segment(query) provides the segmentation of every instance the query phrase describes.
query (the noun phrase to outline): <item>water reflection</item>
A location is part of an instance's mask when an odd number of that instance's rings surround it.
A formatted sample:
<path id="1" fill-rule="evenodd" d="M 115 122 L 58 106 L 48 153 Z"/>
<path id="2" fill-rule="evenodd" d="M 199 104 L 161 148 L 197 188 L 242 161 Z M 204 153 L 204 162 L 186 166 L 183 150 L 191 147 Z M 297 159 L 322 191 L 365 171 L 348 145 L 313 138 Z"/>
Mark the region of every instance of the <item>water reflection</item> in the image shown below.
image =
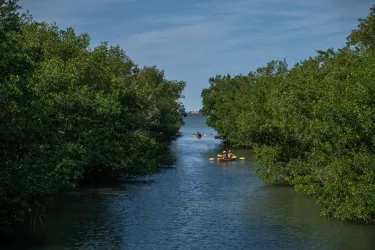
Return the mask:
<path id="1" fill-rule="evenodd" d="M 171 147 L 176 159 L 175 168 L 164 170 L 150 177 L 145 178 L 145 183 L 140 182 L 82 192 L 79 199 L 72 193 L 62 199 L 63 204 L 60 213 L 49 217 L 47 226 L 49 231 L 45 245 L 33 249 L 374 249 L 375 227 L 326 220 L 319 216 L 319 209 L 311 198 L 297 193 L 287 187 L 274 187 L 263 184 L 255 175 L 253 162 L 254 154 L 249 150 L 232 149 L 236 155 L 246 157 L 245 161 L 222 163 L 207 160 L 223 150 L 221 142 L 209 136 L 203 137 L 199 140 L 191 135 L 199 131 L 203 133 L 216 133 L 211 129 L 204 126 L 205 117 L 186 117 L 186 125 L 182 128 L 183 136 Z"/>

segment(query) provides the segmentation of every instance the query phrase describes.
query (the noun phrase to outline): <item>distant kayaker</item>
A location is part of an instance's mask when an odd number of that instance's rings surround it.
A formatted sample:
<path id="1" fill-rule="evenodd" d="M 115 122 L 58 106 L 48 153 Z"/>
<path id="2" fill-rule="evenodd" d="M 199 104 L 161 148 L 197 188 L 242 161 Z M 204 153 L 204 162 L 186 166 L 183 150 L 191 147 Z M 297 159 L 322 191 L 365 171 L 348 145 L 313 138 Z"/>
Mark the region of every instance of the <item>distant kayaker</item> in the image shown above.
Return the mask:
<path id="1" fill-rule="evenodd" d="M 200 132 L 197 132 L 197 137 L 201 137 L 202 136 Z"/>
<path id="2" fill-rule="evenodd" d="M 227 156 L 229 157 L 227 158 L 232 158 L 233 154 L 232 154 L 231 150 L 229 150 Z"/>
<path id="3" fill-rule="evenodd" d="M 227 158 L 227 154 L 226 151 L 223 151 L 222 158 Z"/>

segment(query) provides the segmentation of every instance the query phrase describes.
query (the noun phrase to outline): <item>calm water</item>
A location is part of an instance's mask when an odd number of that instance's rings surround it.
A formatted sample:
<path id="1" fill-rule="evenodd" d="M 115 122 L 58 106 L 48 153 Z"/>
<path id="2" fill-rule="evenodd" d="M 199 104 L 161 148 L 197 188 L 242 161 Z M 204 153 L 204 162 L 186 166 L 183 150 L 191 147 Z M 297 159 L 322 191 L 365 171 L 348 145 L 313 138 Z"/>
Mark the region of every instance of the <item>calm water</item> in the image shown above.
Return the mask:
<path id="1" fill-rule="evenodd" d="M 128 184 L 120 186 L 81 191 L 79 200 L 76 193 L 69 194 L 62 200 L 63 204 L 59 213 L 50 216 L 46 222 L 48 229 L 48 236 L 44 245 L 31 249 L 188 249 L 341 249 L 375 249 L 375 227 L 325 220 L 319 216 L 319 209 L 311 198 L 296 193 L 289 187 L 271 187 L 260 182 L 254 173 L 253 156 L 249 150 L 235 150 L 235 154 L 245 157 L 245 161 L 226 163 L 211 162 L 207 160 L 222 150 L 221 142 L 212 138 L 215 131 L 205 126 L 205 117 L 187 117 L 185 126 L 181 130 L 184 136 L 172 145 L 177 158 L 175 169 L 168 169 L 146 179 L 144 183 Z M 197 131 L 208 135 L 199 140 L 191 135 Z"/>

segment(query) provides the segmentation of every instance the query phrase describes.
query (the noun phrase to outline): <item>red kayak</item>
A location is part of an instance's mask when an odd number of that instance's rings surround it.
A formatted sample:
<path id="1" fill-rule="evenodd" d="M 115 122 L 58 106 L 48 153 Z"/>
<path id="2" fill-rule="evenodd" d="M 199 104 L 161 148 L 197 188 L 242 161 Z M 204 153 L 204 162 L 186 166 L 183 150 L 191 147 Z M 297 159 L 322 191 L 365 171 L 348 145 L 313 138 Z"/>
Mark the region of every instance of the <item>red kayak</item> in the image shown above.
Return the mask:
<path id="1" fill-rule="evenodd" d="M 217 158 L 217 161 L 220 162 L 228 162 L 235 161 L 237 157 L 237 156 L 234 155 L 230 158 Z"/>

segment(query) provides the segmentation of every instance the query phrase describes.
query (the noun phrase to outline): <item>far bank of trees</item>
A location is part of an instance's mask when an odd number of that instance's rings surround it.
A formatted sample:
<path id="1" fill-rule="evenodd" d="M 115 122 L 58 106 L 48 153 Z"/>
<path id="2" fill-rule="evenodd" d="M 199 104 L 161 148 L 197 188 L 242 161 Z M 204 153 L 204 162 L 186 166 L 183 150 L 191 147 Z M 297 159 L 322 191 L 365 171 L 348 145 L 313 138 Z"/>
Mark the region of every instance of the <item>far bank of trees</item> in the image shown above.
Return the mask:
<path id="1" fill-rule="evenodd" d="M 317 51 L 317 55 L 298 63 L 289 70 L 286 61 L 271 61 L 266 66 L 246 75 L 218 75 L 209 79 L 210 87 L 202 91 L 203 104 L 202 113 L 209 116 L 207 124 L 217 130 L 222 139 L 235 146 L 253 147 L 257 155 L 258 173 L 263 180 L 270 183 L 289 183 L 298 191 L 302 191 L 314 197 L 322 208 L 323 215 L 344 220 L 356 220 L 375 223 L 375 4 L 367 18 L 361 19 L 357 29 L 348 36 L 346 47 L 336 50 Z"/>
<path id="2" fill-rule="evenodd" d="M 21 15 L 16 1 L 0 1 L 0 232 L 10 232 L 20 223 L 31 221 L 31 227 L 41 222 L 45 209 L 42 198 L 74 187 L 78 181 L 110 181 L 120 178 L 151 173 L 159 166 L 170 159 L 165 153 L 169 144 L 179 136 L 179 129 L 183 123 L 184 106 L 179 102 L 186 82 L 166 80 L 164 76 L 164 72 L 155 67 L 138 67 L 119 46 L 109 46 L 105 43 L 90 49 L 90 37 L 86 34 L 76 34 L 73 28 L 61 31 L 56 25 L 33 21 L 29 15 Z"/>

